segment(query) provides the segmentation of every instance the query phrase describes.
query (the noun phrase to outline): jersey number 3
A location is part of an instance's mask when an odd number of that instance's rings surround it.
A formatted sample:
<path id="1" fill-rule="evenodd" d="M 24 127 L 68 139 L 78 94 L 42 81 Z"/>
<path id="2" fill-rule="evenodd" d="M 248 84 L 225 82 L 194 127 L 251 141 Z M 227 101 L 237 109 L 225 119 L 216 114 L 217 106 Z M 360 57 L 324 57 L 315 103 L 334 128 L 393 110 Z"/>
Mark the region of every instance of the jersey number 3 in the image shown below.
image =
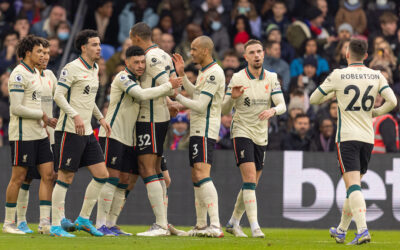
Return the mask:
<path id="1" fill-rule="evenodd" d="M 361 107 L 364 111 L 370 111 L 373 106 L 374 102 L 374 97 L 370 95 L 368 95 L 373 86 L 374 85 L 369 85 L 364 93 L 361 101 L 362 107 L 356 106 L 354 106 L 360 96 L 360 89 L 355 85 L 348 85 L 344 90 L 344 94 L 346 94 L 346 95 L 350 93 L 350 90 L 354 90 L 355 94 L 353 98 L 348 105 L 345 110 L 346 111 L 360 111 Z"/>

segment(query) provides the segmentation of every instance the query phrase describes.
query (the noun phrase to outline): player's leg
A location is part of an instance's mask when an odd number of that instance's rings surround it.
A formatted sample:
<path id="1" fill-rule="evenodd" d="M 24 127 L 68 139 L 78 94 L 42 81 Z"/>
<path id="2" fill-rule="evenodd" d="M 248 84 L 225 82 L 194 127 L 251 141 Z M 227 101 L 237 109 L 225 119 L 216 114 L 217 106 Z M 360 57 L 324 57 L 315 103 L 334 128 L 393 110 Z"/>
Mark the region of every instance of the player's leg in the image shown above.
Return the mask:
<path id="1" fill-rule="evenodd" d="M 11 150 L 12 168 L 12 172 L 11 176 L 6 192 L 5 217 L 3 227 L 3 233 L 21 234 L 25 234 L 24 232 L 18 229 L 15 223 L 16 209 L 17 202 L 19 191 L 24 180 L 25 180 L 27 173 L 29 167 L 34 167 L 36 159 L 35 160 L 34 147 L 33 142 L 21 141 L 10 141 Z"/>
<path id="2" fill-rule="evenodd" d="M 27 179 L 23 182 L 19 191 L 17 202 L 17 221 L 18 229 L 26 233 L 33 233 L 33 231 L 28 227 L 26 218 L 26 214 L 28 206 L 29 200 L 29 190 L 32 179 L 25 178 Z"/>
<path id="3" fill-rule="evenodd" d="M 167 188 L 164 176 L 162 171 L 161 166 L 162 165 L 164 160 L 163 156 L 159 157 L 158 155 L 157 159 L 156 168 L 156 172 L 159 180 L 162 187 L 163 193 L 163 201 L 164 207 L 165 217 L 168 223 L 167 211 L 168 207 L 168 199 Z"/>
<path id="4" fill-rule="evenodd" d="M 107 217 L 109 213 L 116 189 L 120 179 L 121 167 L 124 159 L 123 158 L 125 153 L 124 150 L 124 145 L 113 139 L 101 137 L 99 141 L 104 153 L 105 162 L 109 175 L 109 177 L 101 190 L 98 200 L 97 211 L 96 228 L 106 236 L 118 236 L 110 231 L 106 225 Z"/>
<path id="5" fill-rule="evenodd" d="M 133 235 L 124 231 L 117 225 L 117 221 L 122 210 L 126 202 L 127 198 L 129 194 L 133 189 L 136 183 L 139 176 L 137 170 L 133 174 L 126 172 L 121 172 L 120 178 L 120 182 L 117 187 L 111 207 L 110 212 L 107 217 L 107 227 L 113 232 L 119 235 L 128 236 Z"/>

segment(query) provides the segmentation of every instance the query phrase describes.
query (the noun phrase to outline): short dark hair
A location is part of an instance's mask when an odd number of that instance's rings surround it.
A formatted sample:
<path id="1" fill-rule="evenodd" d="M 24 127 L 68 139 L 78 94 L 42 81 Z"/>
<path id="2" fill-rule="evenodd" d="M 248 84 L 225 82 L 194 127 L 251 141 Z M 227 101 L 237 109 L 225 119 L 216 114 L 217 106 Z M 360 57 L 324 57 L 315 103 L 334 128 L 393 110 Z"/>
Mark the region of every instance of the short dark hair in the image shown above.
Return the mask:
<path id="1" fill-rule="evenodd" d="M 192 63 L 188 65 L 184 68 L 184 72 L 191 72 L 195 75 L 198 76 L 198 71 L 193 63 Z"/>
<path id="2" fill-rule="evenodd" d="M 130 46 L 126 51 L 125 56 L 126 54 L 126 58 L 129 58 L 133 56 L 140 56 L 145 55 L 144 50 L 141 48 L 137 46 Z"/>
<path id="3" fill-rule="evenodd" d="M 235 57 L 239 59 L 239 55 L 237 53 L 234 49 L 229 49 L 224 52 L 223 56 L 224 60 L 226 57 Z"/>
<path id="4" fill-rule="evenodd" d="M 265 48 L 268 49 L 269 49 L 275 44 L 279 44 L 280 46 L 280 43 L 276 41 L 270 40 L 268 40 L 265 44 Z"/>
<path id="5" fill-rule="evenodd" d="M 3 36 L 3 43 L 5 39 L 7 36 L 13 35 L 16 35 L 18 40 L 19 38 L 20 37 L 18 32 L 14 30 L 10 30 L 6 32 L 5 33 Z"/>
<path id="6" fill-rule="evenodd" d="M 152 31 L 150 27 L 145 23 L 143 22 L 138 22 L 140 23 L 136 23 L 130 30 L 130 34 L 133 36 L 139 36 L 141 39 L 146 40 L 151 40 Z"/>
<path id="7" fill-rule="evenodd" d="M 19 42 L 17 46 L 17 56 L 21 58 L 25 58 L 28 51 L 32 52 L 34 47 L 34 46 L 38 46 L 42 45 L 40 38 L 36 36 L 32 35 L 28 35 Z"/>
<path id="8" fill-rule="evenodd" d="M 21 12 L 16 18 L 14 22 L 14 24 L 19 20 L 28 20 L 29 23 L 29 19 L 26 14 Z M 29 25 L 31 26 L 30 22 Z"/>
<path id="9" fill-rule="evenodd" d="M 304 118 L 308 118 L 310 121 L 310 119 L 307 114 L 301 113 L 300 113 L 296 115 L 294 121 L 298 120 L 296 119 Z"/>
<path id="10" fill-rule="evenodd" d="M 350 43 L 349 44 L 349 48 L 351 56 L 356 60 L 363 60 L 364 57 L 367 52 L 368 48 L 368 45 L 366 41 L 359 39 L 351 39 Z"/>
<path id="11" fill-rule="evenodd" d="M 87 44 L 89 39 L 93 37 L 99 37 L 99 35 L 97 31 L 89 29 L 86 29 L 81 31 L 76 35 L 75 42 L 75 48 L 80 52 L 82 52 L 81 48 L 82 46 Z"/>
<path id="12" fill-rule="evenodd" d="M 49 48 L 50 46 L 50 44 L 48 40 L 44 38 L 41 37 L 39 38 L 41 43 L 44 48 Z"/>
<path id="13" fill-rule="evenodd" d="M 380 24 L 393 23 L 393 22 L 397 23 L 398 19 L 398 18 L 394 13 L 387 11 L 383 13 L 379 18 L 379 20 Z"/>
<path id="14" fill-rule="evenodd" d="M 257 44 L 261 45 L 262 49 L 264 49 L 263 45 L 259 40 L 253 39 L 248 40 L 245 44 L 244 47 L 245 51 L 247 47 L 251 45 Z"/>

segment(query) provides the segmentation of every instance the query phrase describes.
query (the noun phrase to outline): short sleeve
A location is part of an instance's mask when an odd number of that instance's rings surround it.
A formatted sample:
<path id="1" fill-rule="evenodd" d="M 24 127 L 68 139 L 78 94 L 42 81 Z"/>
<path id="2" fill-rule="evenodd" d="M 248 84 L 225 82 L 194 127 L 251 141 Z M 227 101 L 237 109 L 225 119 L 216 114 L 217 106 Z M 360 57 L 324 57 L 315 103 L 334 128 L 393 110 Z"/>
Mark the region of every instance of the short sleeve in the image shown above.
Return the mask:
<path id="1" fill-rule="evenodd" d="M 378 93 L 381 94 L 385 89 L 390 88 L 390 87 L 386 79 L 382 74 L 383 73 L 379 73 L 379 88 Z"/>
<path id="2" fill-rule="evenodd" d="M 68 89 L 70 88 L 73 82 L 73 75 L 74 75 L 72 71 L 72 67 L 68 67 L 68 65 L 64 67 L 61 72 L 60 75 L 58 82 L 58 85 L 64 87 Z"/>
<path id="3" fill-rule="evenodd" d="M 9 92 L 24 92 L 27 86 L 28 82 L 28 81 L 27 77 L 22 74 L 18 73 L 14 74 L 13 74 L 10 76 L 8 84 Z"/>
<path id="4" fill-rule="evenodd" d="M 212 99 L 214 95 L 217 92 L 220 87 L 221 82 L 223 82 L 225 85 L 225 76 L 219 72 L 215 72 L 217 71 L 210 73 L 205 80 L 204 86 L 203 87 L 201 91 L 201 94 L 204 94 L 210 96 Z"/>
<path id="5" fill-rule="evenodd" d="M 271 87 L 271 95 L 279 94 L 281 93 L 282 95 L 282 91 L 281 86 L 276 73 L 272 73 L 270 77 L 271 77 L 271 82 L 272 80 Z"/>

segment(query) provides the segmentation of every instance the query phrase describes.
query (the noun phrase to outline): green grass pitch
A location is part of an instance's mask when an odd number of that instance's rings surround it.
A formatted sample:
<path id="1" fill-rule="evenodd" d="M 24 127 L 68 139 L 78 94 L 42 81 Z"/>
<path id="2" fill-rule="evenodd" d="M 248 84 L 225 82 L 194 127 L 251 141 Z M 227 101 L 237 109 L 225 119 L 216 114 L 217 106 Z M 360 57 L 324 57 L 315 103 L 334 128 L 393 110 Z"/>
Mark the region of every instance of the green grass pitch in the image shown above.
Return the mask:
<path id="1" fill-rule="evenodd" d="M 121 249 L 197 249 L 205 250 L 216 249 L 280 249 L 336 249 L 352 247 L 356 247 L 364 249 L 400 249 L 400 231 L 390 231 L 372 230 L 372 242 L 359 246 L 349 246 L 337 244 L 329 236 L 328 230 L 290 229 L 278 229 L 264 228 L 263 231 L 266 235 L 266 239 L 240 238 L 235 238 L 231 235 L 225 232 L 225 237 L 220 239 L 188 237 L 178 237 L 174 236 L 151 238 L 133 236 L 129 237 L 105 237 L 99 238 L 91 236 L 85 232 L 73 232 L 78 236 L 75 238 L 57 238 L 46 235 L 40 235 L 36 233 L 20 236 L 0 233 L 0 249 L 16 249 L 20 250 L 29 249 L 53 249 L 57 250 L 66 249 L 94 249 L 98 250 Z M 147 230 L 148 226 L 121 226 L 126 232 L 137 233 Z M 354 231 L 349 231 L 346 242 L 352 241 L 354 235 Z M 244 229 L 246 234 L 251 235 L 249 227 Z M 38 225 L 30 225 L 31 229 L 36 231 Z M 185 227 L 177 227 L 181 229 L 188 230 L 191 228 Z"/>

